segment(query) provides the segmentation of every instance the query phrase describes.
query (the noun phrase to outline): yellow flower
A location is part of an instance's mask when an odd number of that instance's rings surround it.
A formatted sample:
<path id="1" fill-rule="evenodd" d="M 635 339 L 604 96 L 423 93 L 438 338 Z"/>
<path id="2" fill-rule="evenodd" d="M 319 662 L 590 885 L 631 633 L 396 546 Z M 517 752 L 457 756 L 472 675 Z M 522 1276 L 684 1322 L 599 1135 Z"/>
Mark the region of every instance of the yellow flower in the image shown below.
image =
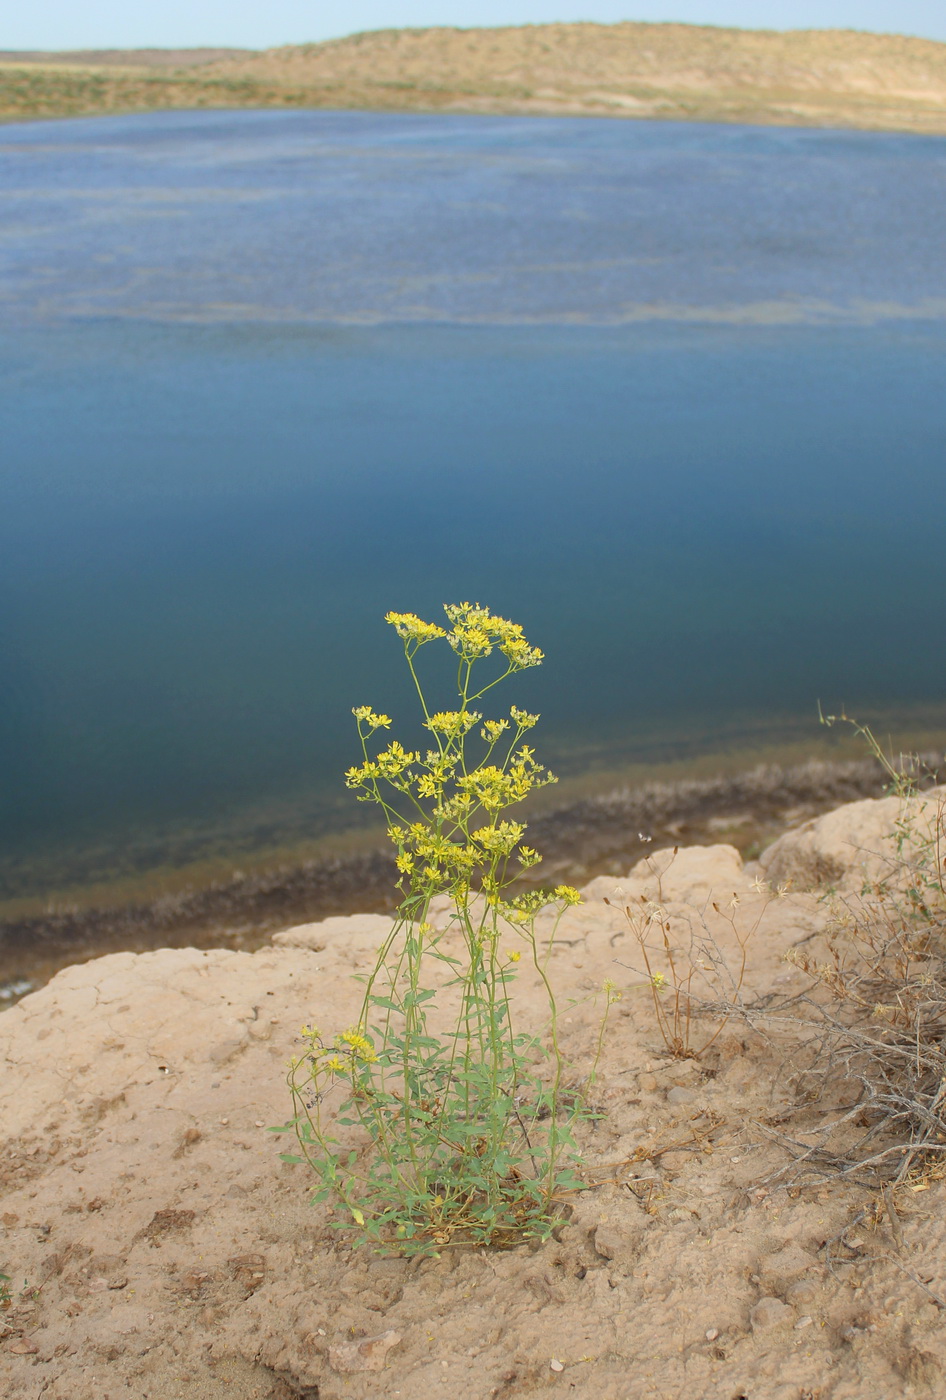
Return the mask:
<path id="1" fill-rule="evenodd" d="M 518 963 L 521 959 L 521 953 L 518 951 L 513 951 L 508 954 L 509 961 L 513 963 Z"/>
<path id="2" fill-rule="evenodd" d="M 371 1041 L 366 1038 L 358 1028 L 352 1028 L 337 1037 L 341 1044 L 348 1046 L 352 1055 L 366 1062 L 372 1063 L 377 1059 Z"/>
<path id="3" fill-rule="evenodd" d="M 578 890 L 568 885 L 560 885 L 555 888 L 554 893 L 554 898 L 565 903 L 567 905 L 576 905 L 580 903 L 582 898 Z"/>

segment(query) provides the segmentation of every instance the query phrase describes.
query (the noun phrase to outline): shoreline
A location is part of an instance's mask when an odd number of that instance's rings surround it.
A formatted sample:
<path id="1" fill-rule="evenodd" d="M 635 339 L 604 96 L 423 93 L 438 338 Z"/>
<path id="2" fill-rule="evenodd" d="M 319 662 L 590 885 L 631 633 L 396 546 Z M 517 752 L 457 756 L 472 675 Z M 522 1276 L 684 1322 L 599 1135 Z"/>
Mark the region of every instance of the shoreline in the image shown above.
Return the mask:
<path id="1" fill-rule="evenodd" d="M 0 921 L 0 1008 L 41 986 L 64 967 L 116 951 L 144 952 L 161 947 L 226 947 L 248 952 L 258 949 L 281 927 L 355 913 L 391 913 L 395 906 L 396 871 L 391 850 L 380 847 L 230 876 L 199 889 L 188 888 L 147 900 Z M 815 759 L 791 765 L 763 764 L 733 775 L 651 782 L 574 800 L 535 815 L 529 822 L 530 839 L 545 856 L 536 883 L 585 882 L 600 875 L 624 875 L 651 845 L 712 844 L 724 840 L 750 858 L 787 828 L 846 802 L 883 795 L 887 778 L 874 759 L 829 761 Z M 924 762 L 939 763 L 941 755 L 923 755 Z"/>

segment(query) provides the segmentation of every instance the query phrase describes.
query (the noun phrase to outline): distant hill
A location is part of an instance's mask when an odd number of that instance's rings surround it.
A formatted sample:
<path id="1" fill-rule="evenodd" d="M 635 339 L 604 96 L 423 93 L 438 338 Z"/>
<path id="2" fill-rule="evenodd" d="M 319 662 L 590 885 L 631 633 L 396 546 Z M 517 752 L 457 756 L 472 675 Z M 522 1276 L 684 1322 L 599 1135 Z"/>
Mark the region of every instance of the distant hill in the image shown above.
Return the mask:
<path id="1" fill-rule="evenodd" d="M 0 54 L 0 116 L 8 119 L 176 108 L 225 107 L 308 107 L 406 111 L 613 116 L 879 129 L 946 133 L 946 44 L 900 36 L 834 30 L 754 31 L 677 24 L 581 23 L 464 30 L 448 28 L 373 31 L 338 40 L 259 52 L 226 50 L 126 51 L 43 54 Z"/>
<path id="2" fill-rule="evenodd" d="M 54 52 L 34 51 L 0 51 L 0 65 L 21 65 L 66 66 L 75 68 L 104 67 L 175 69 L 203 65 L 222 59 L 251 55 L 254 51 L 231 48 L 197 48 L 193 49 L 78 50 Z"/>

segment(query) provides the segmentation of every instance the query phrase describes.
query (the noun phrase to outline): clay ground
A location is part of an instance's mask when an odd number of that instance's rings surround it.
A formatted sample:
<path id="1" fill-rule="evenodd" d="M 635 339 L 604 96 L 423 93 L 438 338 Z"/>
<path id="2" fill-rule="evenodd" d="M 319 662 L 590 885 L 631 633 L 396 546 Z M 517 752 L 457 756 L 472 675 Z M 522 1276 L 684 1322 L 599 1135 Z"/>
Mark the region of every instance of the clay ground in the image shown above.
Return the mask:
<path id="1" fill-rule="evenodd" d="M 376 1257 L 333 1228 L 327 1207 L 310 1205 L 311 1173 L 279 1161 L 287 1140 L 266 1131 L 289 1115 L 284 1068 L 308 1019 L 343 1027 L 355 1018 L 361 991 L 352 974 L 367 966 L 388 922 L 371 914 L 290 929 L 257 953 L 192 949 L 113 954 L 66 970 L 0 1017 L 2 1162 L 0 1269 L 11 1275 L 12 1303 L 0 1316 L 0 1379 L 8 1400 L 251 1400 L 568 1396 L 583 1400 L 872 1400 L 936 1396 L 946 1364 L 944 1185 L 897 1192 L 894 1224 L 864 1190 L 842 1184 L 799 1186 L 783 1136 L 804 1140 L 832 1104 L 798 1105 L 802 1055 L 789 1039 L 731 1021 L 700 1059 L 672 1059 L 657 1030 L 636 936 L 620 906 L 665 908 L 679 956 L 715 945 L 734 969 L 747 934 L 746 998 L 792 990 L 803 976 L 783 955 L 802 940 L 814 949 L 828 914 L 822 893 L 800 889 L 829 847 L 835 883 L 845 849 L 855 884 L 868 828 L 890 820 L 884 803 L 861 802 L 812 824 L 748 868 L 731 846 L 696 847 L 649 859 L 624 880 L 601 876 L 559 928 L 551 963 L 563 1003 L 563 1041 L 575 1085 L 588 1082 L 608 977 L 623 989 L 606 1028 L 603 1059 L 588 1098 L 599 1115 L 582 1129 L 586 1190 L 571 1198 L 556 1238 L 504 1251 L 457 1249 L 423 1261 Z M 525 975 L 514 994 L 519 1025 L 540 1029 L 540 999 Z M 797 889 L 777 897 L 759 885 L 792 869 Z M 711 1019 L 694 1022 L 695 1049 L 716 1029 Z"/>

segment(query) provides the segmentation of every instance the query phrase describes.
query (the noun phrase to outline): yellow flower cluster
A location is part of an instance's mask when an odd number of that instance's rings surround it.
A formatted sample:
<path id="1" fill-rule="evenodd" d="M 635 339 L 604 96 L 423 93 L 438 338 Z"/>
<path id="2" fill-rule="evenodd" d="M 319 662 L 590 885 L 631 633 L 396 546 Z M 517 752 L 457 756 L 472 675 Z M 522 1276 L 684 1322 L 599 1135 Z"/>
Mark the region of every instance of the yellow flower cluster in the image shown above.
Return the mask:
<path id="1" fill-rule="evenodd" d="M 305 1058 L 311 1067 L 312 1078 L 317 1081 L 320 1075 L 328 1074 L 334 1076 L 343 1075 L 350 1076 L 357 1064 L 375 1064 L 378 1059 L 372 1043 L 363 1033 L 362 1027 L 353 1027 L 338 1036 L 336 1045 L 329 1047 L 323 1046 L 321 1033 L 317 1027 L 311 1024 L 301 1026 L 301 1035 L 309 1043 Z M 301 1057 L 294 1057 L 291 1064 L 294 1069 L 304 1062 Z"/>
<path id="2" fill-rule="evenodd" d="M 399 613 L 391 611 L 386 614 L 385 621 L 395 627 L 399 637 L 408 642 L 415 642 L 418 646 L 435 639 L 442 638 L 447 635 L 445 630 L 435 625 L 423 621 L 414 614 L 410 613 Z"/>
<path id="3" fill-rule="evenodd" d="M 513 853 L 526 828 L 524 824 L 504 821 L 485 825 L 473 831 L 463 840 L 451 840 L 441 832 L 423 822 L 389 828 L 388 834 L 399 848 L 396 864 L 401 873 L 414 877 L 421 883 L 446 877 L 453 884 L 468 884 L 474 870 L 481 867 L 489 868 L 506 859 Z M 540 857 L 529 848 L 524 848 L 518 857 L 525 868 L 538 863 Z"/>
<path id="4" fill-rule="evenodd" d="M 453 841 L 421 821 L 401 830 L 398 844 L 409 849 L 402 849 L 397 859 L 398 868 L 404 873 L 417 877 L 421 883 L 448 878 L 451 882 L 468 880 L 475 867 L 483 861 L 483 854 L 472 845 L 464 841 Z"/>
<path id="5" fill-rule="evenodd" d="M 537 889 L 520 894 L 504 905 L 504 914 L 509 921 L 519 924 L 529 924 L 545 908 L 551 903 L 557 903 L 569 906 L 581 903 L 581 894 L 571 886 L 559 885 L 552 891 Z M 530 848 L 522 848 L 525 852 Z"/>
<path id="6" fill-rule="evenodd" d="M 505 655 L 510 669 L 516 671 L 541 664 L 544 657 L 540 649 L 528 646 L 521 625 L 493 615 L 487 608 L 465 602 L 454 605 L 444 605 L 444 611 L 453 628 L 447 638 L 451 647 L 464 661 L 471 662 L 490 655 L 495 648 Z"/>
<path id="7" fill-rule="evenodd" d="M 359 1027 L 353 1027 L 337 1036 L 340 1044 L 347 1047 L 350 1054 L 361 1061 L 368 1063 L 373 1063 L 377 1061 L 377 1056 L 370 1040 L 364 1035 Z"/>
<path id="8" fill-rule="evenodd" d="M 534 749 L 524 746 L 513 755 L 507 770 L 491 764 L 483 764 L 472 772 L 458 776 L 457 785 L 460 791 L 467 794 L 487 811 L 496 811 L 520 801 L 535 787 L 555 781 L 554 777 L 534 761 Z"/>
<path id="9" fill-rule="evenodd" d="M 479 886 L 492 902 L 500 902 L 506 861 L 514 854 L 524 870 L 539 863 L 541 857 L 530 847 L 518 847 L 525 830 L 523 824 L 498 820 L 503 810 L 521 801 L 535 788 L 557 780 L 536 762 L 533 748 L 518 742 L 540 717 L 512 705 L 508 719 L 486 719 L 468 703 L 467 697 L 475 698 L 469 681 L 473 662 L 498 650 L 509 662 L 505 674 L 540 663 L 543 654 L 527 644 L 520 625 L 492 615 L 487 608 L 467 602 L 445 606 L 450 633 L 409 613 L 388 613 L 386 619 L 404 641 L 409 663 L 418 646 L 445 637 L 462 662 L 458 679 L 459 707 L 425 714 L 425 726 L 437 744 L 423 757 L 395 741 L 373 756 L 365 743 L 372 733 L 391 724 L 389 718 L 364 705 L 355 709 L 365 760 L 345 773 L 348 788 L 361 790 L 360 800 L 382 803 L 389 821 L 388 834 L 397 849 L 397 868 L 415 891 L 442 882 L 454 892 L 472 889 L 474 872 L 480 871 Z M 488 747 L 478 763 L 470 763 L 467 738 L 482 721 L 479 735 Z M 405 806 L 383 788 L 392 788 L 408 800 Z M 494 751 L 505 734 L 508 738 L 493 760 Z M 482 823 L 471 831 L 476 815 Z"/>
<path id="10" fill-rule="evenodd" d="M 434 802 L 432 818 L 439 822 L 452 822 L 462 826 L 478 809 L 494 813 L 521 801 L 534 789 L 557 781 L 555 777 L 535 761 L 533 749 L 524 745 L 507 758 L 505 765 L 481 763 L 479 767 L 466 772 L 462 741 L 470 726 L 471 714 L 456 712 L 432 717 L 444 733 L 452 720 L 455 731 L 442 752 L 428 751 L 423 760 L 418 752 L 406 750 L 395 740 L 375 757 L 347 770 L 345 779 L 348 789 L 365 789 L 363 800 L 382 800 L 378 785 L 383 779 L 400 792 L 409 793 L 418 805 L 425 800 Z M 392 827 L 388 832 L 395 844 L 399 844 L 400 828 Z M 417 772 L 411 765 L 419 765 L 423 771 Z"/>
<path id="11" fill-rule="evenodd" d="M 509 856 L 526 829 L 524 824 L 509 822 L 502 822 L 493 825 L 482 827 L 472 833 L 472 839 L 485 854 Z"/>
<path id="12" fill-rule="evenodd" d="M 454 739 L 462 736 L 469 732 L 482 717 L 479 713 L 464 710 L 455 712 L 440 712 L 433 715 L 426 723 L 425 727 L 435 733 L 439 733 L 450 739 Z"/>
<path id="13" fill-rule="evenodd" d="M 409 765 L 419 761 L 420 757 L 419 753 L 406 751 L 398 741 L 392 741 L 388 748 L 377 755 L 375 764 L 381 776 L 390 780 L 400 776 Z"/>
<path id="14" fill-rule="evenodd" d="M 516 706 L 512 706 L 510 711 L 511 717 L 520 732 L 533 728 L 538 722 L 540 716 L 532 714 L 520 709 Z"/>
<path id="15" fill-rule="evenodd" d="M 389 716 L 376 714 L 371 710 L 370 706 L 354 707 L 352 713 L 359 722 L 359 729 L 362 722 L 366 723 L 372 731 L 380 727 L 390 727 L 392 722 Z"/>
<path id="16" fill-rule="evenodd" d="M 403 789 L 410 785 L 414 775 L 409 775 L 407 782 L 398 782 L 410 765 L 419 761 L 420 757 L 419 753 L 405 750 L 398 741 L 392 741 L 388 748 L 379 753 L 374 760 L 366 759 L 364 763 L 347 771 L 345 776 L 347 788 L 368 787 L 374 789 L 378 779 L 382 778 Z"/>
<path id="17" fill-rule="evenodd" d="M 324 1046 L 318 1027 L 302 1025 L 302 1035 L 309 1044 L 304 1058 L 308 1062 L 313 1084 L 318 1085 L 320 1079 L 328 1075 L 333 1078 L 345 1078 L 353 1081 L 360 1065 L 379 1063 L 374 1048 L 359 1026 L 343 1031 L 332 1046 Z M 291 1068 L 298 1068 L 302 1063 L 302 1058 L 292 1057 Z"/>

